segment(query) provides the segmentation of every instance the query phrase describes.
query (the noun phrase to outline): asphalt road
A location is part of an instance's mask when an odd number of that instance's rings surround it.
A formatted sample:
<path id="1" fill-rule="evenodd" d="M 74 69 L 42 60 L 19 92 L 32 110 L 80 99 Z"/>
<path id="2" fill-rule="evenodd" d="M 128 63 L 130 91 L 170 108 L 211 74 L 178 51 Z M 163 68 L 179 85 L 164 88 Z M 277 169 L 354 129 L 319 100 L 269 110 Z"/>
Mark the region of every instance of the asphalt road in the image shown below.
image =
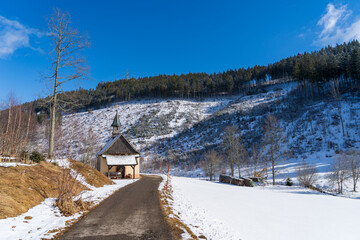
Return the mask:
<path id="1" fill-rule="evenodd" d="M 142 179 L 121 189 L 104 201 L 84 217 L 64 234 L 60 239 L 112 239 L 131 240 L 135 239 L 148 240 L 168 240 L 172 239 L 168 225 L 166 223 L 160 207 L 158 193 L 158 186 L 162 179 L 158 176 L 142 176 Z"/>

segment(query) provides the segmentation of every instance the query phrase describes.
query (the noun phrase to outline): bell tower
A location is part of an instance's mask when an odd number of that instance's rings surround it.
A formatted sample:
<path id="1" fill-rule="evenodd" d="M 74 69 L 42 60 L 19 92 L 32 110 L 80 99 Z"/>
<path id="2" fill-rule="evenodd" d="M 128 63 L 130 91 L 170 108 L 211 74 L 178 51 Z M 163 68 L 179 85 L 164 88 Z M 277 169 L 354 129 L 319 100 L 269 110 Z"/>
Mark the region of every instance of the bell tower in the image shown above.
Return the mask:
<path id="1" fill-rule="evenodd" d="M 114 118 L 113 122 L 111 126 L 113 127 L 112 137 L 114 137 L 120 134 L 121 134 L 120 129 L 121 126 L 120 121 L 118 114 L 118 110 L 116 110 L 116 114 Z"/>

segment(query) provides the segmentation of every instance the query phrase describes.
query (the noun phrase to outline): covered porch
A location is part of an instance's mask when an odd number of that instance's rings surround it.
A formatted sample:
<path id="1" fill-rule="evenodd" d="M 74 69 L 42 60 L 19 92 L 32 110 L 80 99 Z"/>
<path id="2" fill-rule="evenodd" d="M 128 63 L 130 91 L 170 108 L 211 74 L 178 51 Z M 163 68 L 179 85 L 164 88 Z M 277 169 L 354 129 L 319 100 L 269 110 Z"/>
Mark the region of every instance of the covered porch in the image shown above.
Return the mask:
<path id="1" fill-rule="evenodd" d="M 127 178 L 132 178 L 134 179 L 139 177 L 139 155 L 102 155 L 100 161 L 100 168 L 105 175 L 110 178 L 122 179 Z"/>
<path id="2" fill-rule="evenodd" d="M 106 176 L 110 178 L 121 179 L 128 179 L 133 178 L 134 180 L 136 175 L 135 170 L 136 165 L 108 165 L 108 170 L 106 174 Z M 128 168 L 132 167 L 131 168 L 131 169 Z"/>

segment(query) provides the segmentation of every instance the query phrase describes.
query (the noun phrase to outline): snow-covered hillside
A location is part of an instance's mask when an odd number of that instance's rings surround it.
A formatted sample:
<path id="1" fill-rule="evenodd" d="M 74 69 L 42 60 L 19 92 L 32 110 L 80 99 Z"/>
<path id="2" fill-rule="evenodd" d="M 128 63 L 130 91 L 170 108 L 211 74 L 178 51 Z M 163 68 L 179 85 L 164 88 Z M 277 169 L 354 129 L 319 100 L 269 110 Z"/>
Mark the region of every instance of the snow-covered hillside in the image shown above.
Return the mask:
<path id="1" fill-rule="evenodd" d="M 122 133 L 132 140 L 132 142 L 141 148 L 147 144 L 151 144 L 155 143 L 160 139 L 169 138 L 182 131 L 190 128 L 193 124 L 201 121 L 215 112 L 223 108 L 229 103 L 230 99 L 212 99 L 204 101 L 178 100 L 158 100 L 138 101 L 120 102 L 109 107 L 89 112 L 79 113 L 67 115 L 63 116 L 63 125 L 65 129 L 78 120 L 80 125 L 85 127 L 85 130 L 90 127 L 98 134 L 102 143 L 105 143 L 107 139 L 111 136 L 111 125 L 117 110 L 118 110 L 122 128 Z"/>
<path id="2" fill-rule="evenodd" d="M 286 136 L 286 140 L 282 147 L 288 150 L 292 155 L 288 161 L 282 163 L 279 167 L 279 181 L 283 182 L 286 177 L 296 177 L 294 170 L 299 163 L 304 161 L 317 166 L 321 174 L 325 177 L 337 151 L 349 148 L 356 148 L 360 147 L 359 125 L 360 121 L 360 103 L 357 97 L 347 95 L 343 96 L 341 113 L 344 120 L 345 137 L 342 133 L 338 111 L 331 96 L 315 101 L 296 98 L 297 86 L 296 82 L 290 82 L 266 86 L 252 90 L 251 94 L 217 98 L 204 99 L 134 100 L 126 102 L 120 102 L 111 106 L 93 111 L 64 115 L 62 121 L 63 131 L 78 136 L 87 134 L 87 130 L 91 128 L 96 134 L 96 149 L 101 148 L 111 135 L 111 124 L 117 109 L 122 126 L 122 132 L 142 153 L 146 161 L 162 157 L 165 161 L 176 156 L 177 163 L 173 172 L 177 175 L 198 176 L 204 176 L 200 168 L 199 161 L 208 149 L 215 148 L 221 151 L 222 136 L 227 126 L 238 126 L 241 132 L 242 139 L 250 152 L 252 145 L 259 149 L 264 132 L 264 119 L 269 113 L 273 113 L 279 119 Z M 79 154 L 84 145 L 75 137 L 71 145 L 75 150 L 76 159 L 80 159 Z M 221 171 L 230 173 L 227 165 L 223 164 Z M 326 185 L 324 181 L 320 181 L 320 187 Z M 152 166 L 149 171 L 159 171 Z M 39 145 L 45 146 L 45 138 Z M 147 171 L 148 166 L 142 167 L 143 171 Z"/>
<path id="3" fill-rule="evenodd" d="M 296 187 L 277 186 L 269 188 L 255 187 L 257 188 L 240 187 L 231 185 L 181 177 L 171 177 L 172 194 L 173 198 L 169 200 L 174 210 L 185 224 L 198 236 L 202 235 L 209 239 L 224 239 L 231 240 L 235 239 L 254 240 L 260 239 L 264 240 L 313 239 L 358 239 L 358 227 L 360 211 L 360 201 L 352 199 L 331 196 Z M 184 239 L 188 238 L 184 235 Z"/>
<path id="4" fill-rule="evenodd" d="M 122 127 L 122 133 L 129 139 L 144 153 L 148 151 L 152 152 L 155 149 L 163 153 L 170 149 L 176 149 L 180 151 L 187 151 L 202 148 L 220 141 L 221 128 L 229 124 L 237 124 L 232 120 L 238 120 L 238 118 L 224 120 L 224 115 L 231 117 L 240 112 L 244 113 L 252 109 L 265 106 L 279 101 L 287 95 L 295 86 L 293 83 L 280 85 L 272 86 L 261 89 L 262 93 L 248 96 L 241 95 L 221 98 L 199 99 L 179 100 L 181 99 L 159 100 L 135 100 L 127 102 L 120 102 L 109 107 L 91 111 L 64 115 L 62 121 L 63 131 L 71 130 L 76 132 L 75 135 L 85 134 L 90 127 L 97 134 L 99 145 L 104 144 L 111 135 L 111 124 L 117 110 L 118 110 Z M 204 126 L 208 130 L 197 133 L 199 126 Z M 205 135 L 209 136 L 216 135 L 210 141 L 204 140 Z M 47 139 L 45 139 L 38 144 L 43 146 Z M 162 145 L 170 143 L 168 148 Z M 74 125 L 79 126 L 74 129 Z"/>
<path id="5" fill-rule="evenodd" d="M 117 108 L 118 109 L 122 126 L 122 133 L 128 137 L 143 153 L 156 150 L 164 155 L 168 150 L 172 150 L 181 157 L 187 158 L 191 152 L 197 153 L 204 149 L 219 144 L 225 128 L 232 125 L 239 126 L 243 140 L 249 147 L 253 144 L 257 145 L 262 138 L 264 117 L 270 112 L 274 113 L 280 119 L 282 126 L 286 131 L 288 147 L 299 157 L 306 157 L 306 154 L 322 151 L 332 152 L 347 147 L 359 146 L 360 138 L 357 133 L 359 129 L 359 116 L 360 106 L 358 99 L 348 96 L 342 103 L 342 112 L 345 124 L 346 137 L 342 137 L 337 110 L 331 100 L 308 102 L 304 103 L 294 100 L 292 92 L 296 87 L 296 83 L 285 83 L 261 88 L 258 94 L 245 96 L 241 95 L 224 98 L 217 98 L 197 100 L 149 100 L 120 102 L 109 107 L 93 111 L 64 115 L 63 120 L 63 129 L 71 129 L 75 122 L 79 127 L 75 130 L 83 132 L 90 128 L 97 132 L 100 145 L 104 144 L 111 134 L 111 124 Z"/>

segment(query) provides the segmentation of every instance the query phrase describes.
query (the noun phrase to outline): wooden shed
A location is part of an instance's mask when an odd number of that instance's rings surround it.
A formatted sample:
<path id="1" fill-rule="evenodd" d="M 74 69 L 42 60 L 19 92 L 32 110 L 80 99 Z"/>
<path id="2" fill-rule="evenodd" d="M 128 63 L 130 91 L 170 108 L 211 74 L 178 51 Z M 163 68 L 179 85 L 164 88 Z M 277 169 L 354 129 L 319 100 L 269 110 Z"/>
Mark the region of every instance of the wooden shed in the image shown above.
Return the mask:
<path id="1" fill-rule="evenodd" d="M 112 177 L 121 178 L 140 178 L 140 154 L 135 148 L 120 132 L 120 123 L 117 112 L 112 125 L 113 131 L 112 138 L 108 141 L 101 151 L 97 153 L 97 170 L 106 175 L 110 178 Z"/>

